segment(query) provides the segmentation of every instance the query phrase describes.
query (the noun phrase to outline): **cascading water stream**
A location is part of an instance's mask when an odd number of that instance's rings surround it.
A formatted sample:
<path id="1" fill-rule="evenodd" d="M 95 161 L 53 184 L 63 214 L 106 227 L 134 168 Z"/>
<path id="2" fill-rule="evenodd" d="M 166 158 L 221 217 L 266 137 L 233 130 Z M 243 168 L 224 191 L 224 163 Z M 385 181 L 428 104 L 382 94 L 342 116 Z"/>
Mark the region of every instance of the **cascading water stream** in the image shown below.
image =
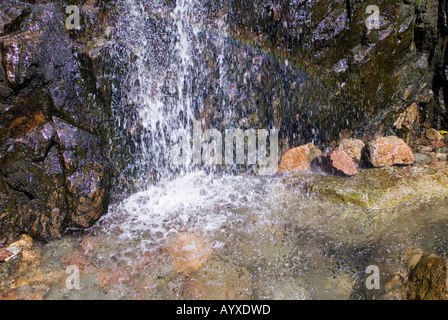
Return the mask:
<path id="1" fill-rule="evenodd" d="M 230 217 L 239 205 L 261 209 L 261 205 L 257 205 L 258 191 L 263 187 L 259 180 L 253 180 L 240 176 L 207 174 L 194 168 L 189 154 L 181 167 L 174 166 L 170 157 L 170 149 L 180 134 L 185 141 L 192 140 L 192 128 L 195 116 L 205 106 L 202 94 L 208 77 L 203 54 L 207 49 L 204 43 L 209 41 L 217 49 L 216 64 L 218 71 L 218 80 L 213 90 L 221 97 L 222 109 L 226 109 L 225 90 L 236 90 L 226 77 L 229 67 L 226 63 L 232 51 L 225 48 L 225 25 L 223 21 L 219 22 L 220 30 L 210 39 L 203 35 L 196 20 L 201 18 L 199 3 L 194 0 L 177 0 L 175 9 L 166 14 L 153 2 L 152 14 L 158 17 L 150 16 L 142 2 L 135 0 L 125 0 L 122 4 L 124 18 L 117 36 L 121 44 L 116 60 L 125 60 L 128 69 L 123 78 L 122 99 L 118 101 L 116 108 L 130 108 L 136 112 L 134 118 L 121 116 L 119 126 L 124 132 L 130 132 L 135 155 L 132 165 L 136 170 L 135 178 L 141 181 L 138 192 L 112 207 L 101 222 L 113 231 L 118 225 L 123 237 L 135 239 L 139 235 L 145 235 L 140 244 L 143 248 L 147 242 L 153 243 L 155 234 L 167 235 L 174 232 L 193 230 L 203 233 L 215 231 Z M 224 120 L 232 118 L 233 109 L 229 108 L 223 115 Z"/>

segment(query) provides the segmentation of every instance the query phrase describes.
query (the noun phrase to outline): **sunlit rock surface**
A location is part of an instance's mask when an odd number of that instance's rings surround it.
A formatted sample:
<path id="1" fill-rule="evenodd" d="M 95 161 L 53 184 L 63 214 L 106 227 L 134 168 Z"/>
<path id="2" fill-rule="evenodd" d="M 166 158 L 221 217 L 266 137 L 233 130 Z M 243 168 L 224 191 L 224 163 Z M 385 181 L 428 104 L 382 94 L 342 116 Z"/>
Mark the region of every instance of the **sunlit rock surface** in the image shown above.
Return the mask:
<path id="1" fill-rule="evenodd" d="M 311 169 L 311 164 L 314 159 L 321 155 L 322 152 L 316 146 L 309 142 L 308 144 L 296 147 L 287 151 L 282 157 L 278 168 L 278 172 L 304 171 L 307 171 Z"/>
<path id="2" fill-rule="evenodd" d="M 417 168 L 410 167 L 406 168 L 391 167 L 389 168 L 367 169 L 359 171 L 358 175 L 352 178 L 348 179 L 330 176 L 323 176 L 315 181 L 308 183 L 306 188 L 317 195 L 342 204 L 352 204 L 361 206 L 370 209 L 376 209 L 393 208 L 403 203 L 409 203 L 422 197 L 435 198 L 442 198 L 448 195 L 448 172 L 444 170 Z"/>
<path id="3" fill-rule="evenodd" d="M 395 136 L 389 136 L 387 137 L 379 137 L 369 141 L 366 147 L 366 157 L 371 164 L 375 167 L 381 167 L 390 166 L 394 165 L 399 164 L 409 165 L 414 163 L 414 157 L 411 148 L 401 139 Z"/>
<path id="4" fill-rule="evenodd" d="M 365 143 L 361 140 L 351 138 L 353 139 L 343 139 L 338 146 L 338 149 L 341 149 L 348 153 L 352 158 L 355 163 L 355 164 L 359 164 L 361 160 L 362 156 L 363 148 L 365 147 Z"/>
<path id="5" fill-rule="evenodd" d="M 324 172 L 337 175 L 348 176 L 352 176 L 356 175 L 358 171 L 355 163 L 352 157 L 345 151 L 341 149 L 337 149 L 330 152 L 324 154 L 313 160 L 312 165 L 316 168 L 320 169 Z"/>

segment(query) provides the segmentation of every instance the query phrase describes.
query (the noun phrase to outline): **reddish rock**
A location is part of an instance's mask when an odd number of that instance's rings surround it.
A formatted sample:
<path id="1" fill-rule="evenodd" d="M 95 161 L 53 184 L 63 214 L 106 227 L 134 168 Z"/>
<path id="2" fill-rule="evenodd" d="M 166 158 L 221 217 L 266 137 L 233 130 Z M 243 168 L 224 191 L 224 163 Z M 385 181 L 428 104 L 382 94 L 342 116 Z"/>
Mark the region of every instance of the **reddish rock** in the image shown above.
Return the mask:
<path id="1" fill-rule="evenodd" d="M 361 160 L 362 152 L 363 149 L 365 145 L 363 141 L 362 140 L 350 138 L 351 139 L 346 139 L 342 140 L 338 147 L 338 149 L 344 150 L 348 155 L 352 157 L 353 161 L 357 164 L 359 164 Z"/>
<path id="2" fill-rule="evenodd" d="M 289 150 L 282 156 L 280 164 L 278 168 L 278 172 L 302 171 L 306 171 L 310 170 L 312 160 L 316 158 L 321 155 L 321 151 L 317 147 L 311 143 L 306 144 Z"/>
<path id="3" fill-rule="evenodd" d="M 323 155 L 313 161 L 313 166 L 316 166 L 320 168 L 325 172 L 338 175 L 352 176 L 357 174 L 357 168 L 355 163 L 353 159 L 345 150 L 337 149 Z"/>
<path id="4" fill-rule="evenodd" d="M 412 151 L 408 145 L 401 139 L 395 136 L 389 136 L 387 137 L 380 137 L 375 139 L 371 141 L 367 144 L 367 152 L 368 158 L 370 162 L 373 166 L 378 167 L 391 166 L 397 164 L 414 164 L 414 157 Z"/>
<path id="5" fill-rule="evenodd" d="M 120 285 L 124 283 L 128 283 L 131 279 L 131 275 L 129 271 L 128 270 L 118 269 L 101 269 L 97 280 L 101 288 L 113 286 Z"/>
<path id="6" fill-rule="evenodd" d="M 445 146 L 445 145 L 444 141 L 440 140 L 434 140 L 431 142 L 434 147 L 437 148 L 441 148 Z"/>

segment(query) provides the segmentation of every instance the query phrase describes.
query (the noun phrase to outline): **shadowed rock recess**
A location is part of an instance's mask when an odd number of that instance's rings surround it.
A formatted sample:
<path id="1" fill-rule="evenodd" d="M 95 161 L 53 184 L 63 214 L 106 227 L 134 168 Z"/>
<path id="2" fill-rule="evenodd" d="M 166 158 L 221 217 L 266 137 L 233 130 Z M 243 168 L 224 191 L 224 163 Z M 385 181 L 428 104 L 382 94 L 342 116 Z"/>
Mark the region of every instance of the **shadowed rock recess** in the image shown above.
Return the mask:
<path id="1" fill-rule="evenodd" d="M 203 66 L 192 88 L 194 116 L 204 120 L 205 126 L 223 130 L 231 127 L 252 128 L 278 128 L 280 132 L 280 152 L 311 142 L 323 150 L 329 146 L 336 146 L 342 137 L 369 140 L 374 137 L 396 135 L 410 144 L 428 128 L 446 130 L 448 89 L 446 44 L 448 28 L 446 13 L 448 4 L 445 0 L 434 1 L 378 0 L 380 28 L 368 30 L 365 22 L 368 3 L 350 0 L 298 1 L 263 0 L 203 1 L 200 16 L 188 20 L 200 26 L 201 32 L 197 37 L 206 45 L 199 55 Z M 135 58 L 134 54 L 125 62 L 112 60 L 108 48 L 114 45 L 115 57 L 120 55 L 120 39 L 113 31 L 120 18 L 119 1 L 85 0 L 38 0 L 32 1 L 0 0 L 0 242 L 24 233 L 36 238 L 57 238 L 68 228 L 88 228 L 105 213 L 110 199 L 129 180 L 113 180 L 119 175 L 132 170 L 135 161 L 140 127 L 136 123 L 132 129 L 117 126 L 117 114 L 123 124 L 136 122 L 136 106 L 126 104 L 114 111 L 112 102 L 126 100 L 118 88 Z M 147 29 L 140 32 L 166 31 L 168 39 L 171 14 L 176 6 L 176 1 L 168 0 L 155 1 L 141 0 L 149 17 Z M 210 39 L 217 36 L 225 25 L 225 43 L 235 60 L 225 62 L 230 66 L 226 72 L 230 88 L 217 90 L 222 76 L 219 70 L 217 49 Z M 79 5 L 82 18 L 80 30 L 65 30 L 66 5 Z M 166 37 L 158 37 L 154 49 L 161 61 L 165 58 Z"/>
<path id="2" fill-rule="evenodd" d="M 110 113 L 107 89 L 101 82 L 101 57 L 88 47 L 91 38 L 99 32 L 101 25 L 94 27 L 91 23 L 101 11 L 87 4 L 82 7 L 84 17 L 83 26 L 88 26 L 83 31 L 65 30 L 65 3 L 58 1 L 28 1 L 0 0 L 0 160 L 0 240 L 11 238 L 23 232 L 37 238 L 59 237 L 68 227 L 90 227 L 107 209 L 110 184 L 109 156 L 106 148 L 109 134 L 108 124 Z"/>

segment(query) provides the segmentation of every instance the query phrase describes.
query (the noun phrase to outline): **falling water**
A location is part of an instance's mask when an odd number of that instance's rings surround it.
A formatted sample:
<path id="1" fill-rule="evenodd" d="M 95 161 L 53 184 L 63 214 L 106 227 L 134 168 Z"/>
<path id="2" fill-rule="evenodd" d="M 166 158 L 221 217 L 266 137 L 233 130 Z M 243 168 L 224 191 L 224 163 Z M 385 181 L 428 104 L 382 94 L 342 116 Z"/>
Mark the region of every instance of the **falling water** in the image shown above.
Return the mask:
<path id="1" fill-rule="evenodd" d="M 236 87 L 227 77 L 230 67 L 226 62 L 231 60 L 232 46 L 226 39 L 225 23 L 221 20 L 217 22 L 217 30 L 213 31 L 201 29 L 201 9 L 196 0 L 177 0 L 175 8 L 169 12 L 165 11 L 167 7 L 151 1 L 151 9 L 138 0 L 127 0 L 122 2 L 123 20 L 117 35 L 120 45 L 115 58 L 121 60 L 128 70 L 122 76 L 121 98 L 116 103 L 118 125 L 127 136 L 128 142 L 132 148 L 132 159 L 128 165 L 133 169 L 134 178 L 140 182 L 138 192 L 112 207 L 100 223 L 113 230 L 119 226 L 123 237 L 134 238 L 144 234 L 144 239 L 140 237 L 140 247 L 147 242 L 153 243 L 156 234 L 163 234 L 164 238 L 171 233 L 200 228 L 202 233 L 216 231 L 234 212 L 228 208 L 238 203 L 252 206 L 258 196 L 256 190 L 261 188 L 259 181 L 232 175 L 216 176 L 194 168 L 188 156 L 182 166 L 176 167 L 170 158 L 170 151 L 180 134 L 185 142 L 192 139 L 192 126 L 196 116 L 207 107 L 204 96 L 210 89 L 219 98 L 223 112 L 221 119 L 230 123 L 232 117 L 236 117 L 232 108 L 226 108 L 226 98 Z M 213 88 L 209 88 L 210 71 L 203 53 L 213 49 L 218 77 Z"/>
<path id="2" fill-rule="evenodd" d="M 190 133 L 189 127 L 194 119 L 193 100 L 191 83 L 188 79 L 191 71 L 194 67 L 192 57 L 192 43 L 199 44 L 194 40 L 198 30 L 188 23 L 191 8 L 188 1 L 179 0 L 174 11 L 163 19 L 172 20 L 172 23 L 155 24 L 154 16 L 150 16 L 142 1 L 128 0 L 121 3 L 124 13 L 119 35 L 124 53 L 120 51 L 117 55 L 121 55 L 120 59 L 128 60 L 127 71 L 123 77 L 122 100 L 118 101 L 118 108 L 129 108 L 119 118 L 121 128 L 130 132 L 133 157 L 132 165 L 136 171 L 136 178 L 144 180 L 144 186 L 149 185 L 152 181 L 170 177 L 169 165 L 170 161 L 169 156 L 171 134 L 180 130 L 187 140 Z M 161 8 L 157 14 L 164 15 Z"/>

